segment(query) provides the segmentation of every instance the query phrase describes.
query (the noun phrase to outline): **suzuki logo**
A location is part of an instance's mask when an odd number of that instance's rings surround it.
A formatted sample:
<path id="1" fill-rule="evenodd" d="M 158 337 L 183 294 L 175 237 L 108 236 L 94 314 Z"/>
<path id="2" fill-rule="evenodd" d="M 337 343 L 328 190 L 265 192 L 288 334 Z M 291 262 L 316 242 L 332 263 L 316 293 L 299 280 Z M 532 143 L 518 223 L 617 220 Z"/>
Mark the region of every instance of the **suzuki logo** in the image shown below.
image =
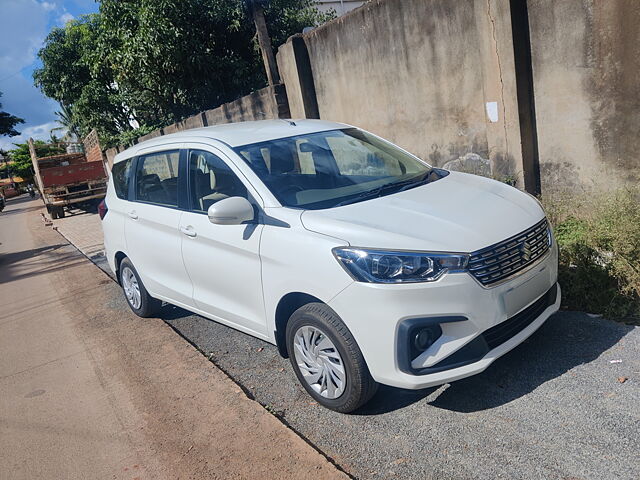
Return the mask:
<path id="1" fill-rule="evenodd" d="M 525 261 L 529 261 L 531 258 L 531 250 L 530 246 L 528 242 L 524 242 L 521 249 L 522 253 L 522 256 Z"/>

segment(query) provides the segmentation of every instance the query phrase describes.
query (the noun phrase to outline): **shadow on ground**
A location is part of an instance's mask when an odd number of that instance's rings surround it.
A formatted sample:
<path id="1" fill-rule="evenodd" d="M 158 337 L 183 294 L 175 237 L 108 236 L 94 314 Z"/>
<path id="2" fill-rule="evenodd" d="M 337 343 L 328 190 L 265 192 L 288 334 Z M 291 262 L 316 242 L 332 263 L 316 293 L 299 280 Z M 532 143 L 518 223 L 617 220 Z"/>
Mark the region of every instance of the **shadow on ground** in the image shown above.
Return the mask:
<path id="1" fill-rule="evenodd" d="M 578 366 L 590 363 L 619 342 L 633 327 L 615 323 L 578 312 L 561 312 L 552 316 L 543 326 L 521 345 L 497 360 L 482 373 L 444 386 L 414 391 L 395 388 L 381 385 L 375 397 L 354 414 L 364 416 L 379 415 L 395 411 L 426 399 L 427 404 L 440 409 L 469 413 L 495 408 L 513 401 L 528 394 L 543 384 L 560 376 Z M 264 345 L 261 341 L 177 307 L 165 304 L 159 316 L 179 331 L 185 338 L 197 345 L 204 343 L 209 344 L 202 350 L 213 351 L 223 344 L 226 355 L 218 357 L 222 367 L 234 378 L 242 384 L 242 375 L 234 377 L 234 364 L 244 364 L 243 370 L 254 367 L 256 374 L 273 375 L 272 369 L 290 368 L 286 360 L 278 361 L 274 358 L 269 368 L 257 364 L 252 366 L 248 358 L 239 359 L 244 353 L 234 352 L 233 345 L 257 344 Z M 208 332 L 217 338 L 200 338 Z M 275 358 L 277 350 L 275 346 L 269 346 Z M 190 330 L 200 332 L 191 339 Z"/>
<path id="2" fill-rule="evenodd" d="M 408 406 L 426 399 L 428 404 L 436 408 L 465 413 L 476 412 L 499 407 L 526 395 L 545 383 L 580 365 L 590 363 L 621 340 L 633 327 L 617 324 L 579 312 L 561 312 L 553 316 L 536 332 L 522 344 L 496 361 L 480 374 L 457 381 L 443 387 L 435 387 L 416 391 L 400 389 L 382 385 L 372 400 L 353 414 L 365 416 L 385 414 Z M 159 317 L 170 323 L 193 317 L 192 313 L 181 308 L 165 304 Z M 222 330 L 230 336 L 249 337 L 244 334 L 215 323 L 217 330 Z M 233 362 L 224 362 L 223 366 L 230 375 L 234 375 Z M 212 322 L 199 316 L 199 322 Z M 182 331 L 183 335 L 189 340 L 188 332 Z"/>
<path id="3" fill-rule="evenodd" d="M 355 413 L 361 415 L 375 415 L 395 410 L 419 401 L 434 393 L 434 399 L 427 402 L 432 406 L 452 411 L 468 413 L 491 409 L 508 403 L 530 393 L 538 387 L 580 365 L 592 362 L 622 339 L 633 327 L 620 324 L 613 324 L 600 318 L 593 318 L 587 314 L 576 312 L 562 312 L 553 316 L 525 342 L 494 362 L 488 369 L 477 375 L 451 383 L 448 387 L 433 388 L 416 391 L 401 390 L 389 387 L 382 387 L 371 402 Z"/>
<path id="4" fill-rule="evenodd" d="M 24 207 L 16 208 L 9 210 L 5 210 L 2 212 L 0 212 L 0 216 L 9 216 L 19 214 L 27 213 L 40 210 L 43 208 L 41 204 L 36 206 Z"/>
<path id="5" fill-rule="evenodd" d="M 58 244 L 15 252 L 5 253 L 0 254 L 0 283 L 6 283 L 17 280 L 31 277 L 69 268 L 83 261 L 77 254 L 68 244 Z"/>

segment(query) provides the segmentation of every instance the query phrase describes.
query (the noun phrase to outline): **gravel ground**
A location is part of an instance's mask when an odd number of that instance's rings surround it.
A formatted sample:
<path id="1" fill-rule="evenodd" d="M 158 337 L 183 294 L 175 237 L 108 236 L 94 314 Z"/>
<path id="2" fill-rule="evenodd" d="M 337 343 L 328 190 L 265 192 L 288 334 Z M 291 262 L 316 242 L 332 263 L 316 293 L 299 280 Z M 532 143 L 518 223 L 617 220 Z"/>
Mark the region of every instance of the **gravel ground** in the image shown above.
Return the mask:
<path id="1" fill-rule="evenodd" d="M 555 315 L 525 343 L 497 361 L 485 373 L 438 388 L 415 392 L 383 387 L 364 409 L 351 415 L 337 414 L 318 406 L 298 384 L 288 360 L 282 359 L 274 346 L 175 307 L 165 306 L 160 316 L 190 342 L 194 344 L 256 399 L 353 476 L 362 479 L 495 479 L 640 479 L 640 327 L 630 327 L 577 312 L 562 312 Z M 101 240 L 101 232 L 80 222 L 75 228 L 68 222 L 70 227 L 60 229 L 74 244 L 85 229 Z M 87 255 L 104 269 L 99 257 Z"/>
<path id="2" fill-rule="evenodd" d="M 482 374 L 438 388 L 412 392 L 382 386 L 372 402 L 354 415 L 337 414 L 316 405 L 298 384 L 288 361 L 280 357 L 273 346 L 175 307 L 165 306 L 161 316 L 181 334 L 200 349 L 258 400 L 352 475 L 362 479 L 412 478 L 511 479 L 640 479 L 640 329 L 574 312 L 562 312 L 555 315 L 528 341 L 496 362 Z M 628 377 L 623 384 L 618 377 Z"/>

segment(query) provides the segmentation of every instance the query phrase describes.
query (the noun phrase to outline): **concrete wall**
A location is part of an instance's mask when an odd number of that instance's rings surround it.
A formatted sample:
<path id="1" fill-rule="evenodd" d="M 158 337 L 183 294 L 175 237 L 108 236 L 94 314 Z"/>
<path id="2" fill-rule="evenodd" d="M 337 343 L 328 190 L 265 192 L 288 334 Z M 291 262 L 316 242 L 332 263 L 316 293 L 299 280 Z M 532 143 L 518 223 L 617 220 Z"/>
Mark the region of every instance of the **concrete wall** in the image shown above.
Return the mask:
<path id="1" fill-rule="evenodd" d="M 522 169 L 509 3 L 503 0 L 401 0 L 374 0 L 361 7 L 304 35 L 308 50 L 321 118 L 353 124 L 385 137 L 438 166 L 458 159 L 459 164 L 472 153 L 491 163 L 493 174 L 520 176 Z M 288 44 L 280 48 L 278 55 L 282 78 L 288 89 L 292 117 L 304 116 L 298 88 L 290 86 L 297 81 L 291 58 L 292 47 Z M 497 118 L 489 120 L 486 109 L 487 103 L 495 102 Z"/>
<path id="2" fill-rule="evenodd" d="M 308 51 L 303 34 L 298 34 L 289 38 L 287 42 L 279 47 L 277 58 L 278 68 L 282 79 L 286 80 L 287 97 L 290 114 L 292 118 L 309 118 L 316 119 L 320 118 L 319 113 L 313 72 L 311 68 Z"/>
<path id="3" fill-rule="evenodd" d="M 160 136 L 178 132 L 183 130 L 227 123 L 290 117 L 286 91 L 283 84 L 267 87 L 216 108 L 202 112 L 183 120 L 154 131 L 138 139 L 138 143 Z"/>
<path id="4" fill-rule="evenodd" d="M 359 0 L 316 0 L 316 8 L 321 11 L 324 12 L 331 10 L 335 11 L 337 15 L 342 15 L 360 6 L 365 3 L 365 1 Z"/>
<path id="5" fill-rule="evenodd" d="M 640 181 L 640 3 L 636 0 L 529 0 L 533 68 L 542 183 L 543 191 L 561 188 L 588 188 L 594 186 L 609 188 L 613 185 Z"/>
<path id="6" fill-rule="evenodd" d="M 136 144 L 156 137 L 190 129 L 216 125 L 225 123 L 290 117 L 286 91 L 283 84 L 264 88 L 232 102 L 223 105 L 217 108 L 205 111 L 183 120 L 156 130 L 138 138 Z M 126 146 L 118 146 L 104 151 L 107 163 L 107 168 L 111 169 L 116 154 L 127 148 Z"/>
<path id="7" fill-rule="evenodd" d="M 96 131 L 94 128 L 83 140 L 84 150 L 87 162 L 104 161 L 104 157 L 100 145 L 98 136 Z"/>
<path id="8" fill-rule="evenodd" d="M 279 85 L 272 87 L 267 87 L 252 93 L 235 101 L 223 105 L 215 109 L 204 112 L 206 119 L 206 125 L 211 126 L 217 124 L 244 121 L 285 118 L 289 118 L 290 114 L 288 106 L 286 92 L 283 85 Z"/>

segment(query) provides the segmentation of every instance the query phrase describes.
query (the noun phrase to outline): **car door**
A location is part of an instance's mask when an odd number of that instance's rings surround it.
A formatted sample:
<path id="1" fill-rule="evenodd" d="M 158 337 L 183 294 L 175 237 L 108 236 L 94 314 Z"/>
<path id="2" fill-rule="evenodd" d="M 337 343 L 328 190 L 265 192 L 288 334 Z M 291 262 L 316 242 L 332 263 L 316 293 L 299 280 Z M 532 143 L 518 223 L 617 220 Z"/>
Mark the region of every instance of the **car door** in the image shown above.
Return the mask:
<path id="1" fill-rule="evenodd" d="M 240 195 L 255 204 L 256 196 L 249 193 L 245 184 L 225 160 L 223 153 L 212 150 L 190 149 L 187 156 L 189 177 L 190 210 L 184 213 L 179 224 L 182 235 L 182 256 L 193 285 L 193 299 L 197 308 L 221 321 L 253 334 L 266 335 L 259 250 L 260 238 L 263 226 L 258 224 L 228 225 L 211 224 L 206 211 L 213 204 L 223 199 Z"/>
<path id="2" fill-rule="evenodd" d="M 180 254 L 182 237 L 179 231 L 180 219 L 183 214 L 179 204 L 179 193 L 180 149 L 171 149 L 137 156 L 132 194 L 134 201 L 128 203 L 125 225 L 125 235 L 128 255 L 150 294 L 177 304 L 192 306 L 192 286 Z"/>

